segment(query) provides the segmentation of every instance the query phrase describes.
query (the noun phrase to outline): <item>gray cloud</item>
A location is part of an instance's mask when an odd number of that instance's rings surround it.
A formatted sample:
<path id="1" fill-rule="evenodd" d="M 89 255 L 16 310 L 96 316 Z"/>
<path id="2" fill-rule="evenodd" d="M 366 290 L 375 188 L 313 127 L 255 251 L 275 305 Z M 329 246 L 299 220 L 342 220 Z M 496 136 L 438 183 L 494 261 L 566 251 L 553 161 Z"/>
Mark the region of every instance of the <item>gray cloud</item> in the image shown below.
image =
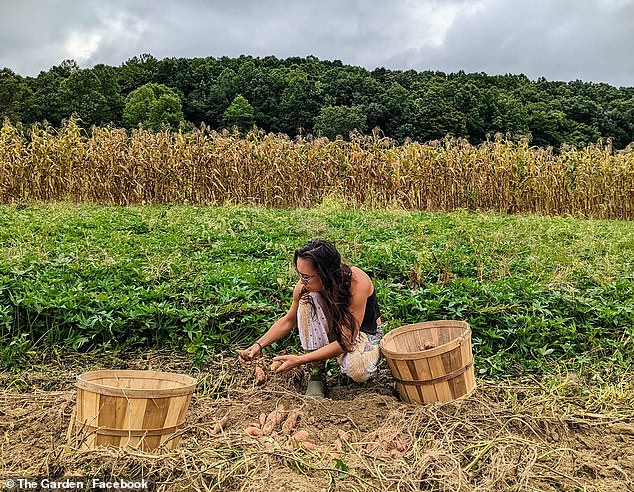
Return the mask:
<path id="1" fill-rule="evenodd" d="M 582 80 L 634 86 L 634 0 L 466 0 L 318 1 L 276 0 L 264 2 L 240 0 L 230 2 L 194 0 L 177 2 L 164 0 L 148 1 L 113 0 L 106 2 L 94 0 L 73 1 L 63 0 L 9 2 L 0 0 L 0 64 L 24 75 L 34 75 L 68 58 L 74 58 L 83 67 L 99 63 L 118 65 L 137 54 L 150 53 L 158 58 L 171 57 L 238 56 L 242 54 L 281 57 L 314 55 L 322 59 L 339 59 L 348 64 L 403 69 L 484 72 L 492 74 L 523 73 L 533 79 L 542 76 L 550 80 Z"/>
<path id="2" fill-rule="evenodd" d="M 418 68 L 434 67 L 447 71 L 482 71 L 493 74 L 523 73 L 531 78 L 543 76 L 551 80 L 572 80 L 576 79 L 608 82 L 617 85 L 634 85 L 634 59 L 630 55 L 634 48 L 634 1 L 592 1 L 588 0 L 564 1 L 534 0 L 530 3 L 516 0 L 487 0 L 471 14 L 458 16 L 448 32 L 443 45 L 436 50 L 421 50 L 413 56 L 419 59 Z"/>

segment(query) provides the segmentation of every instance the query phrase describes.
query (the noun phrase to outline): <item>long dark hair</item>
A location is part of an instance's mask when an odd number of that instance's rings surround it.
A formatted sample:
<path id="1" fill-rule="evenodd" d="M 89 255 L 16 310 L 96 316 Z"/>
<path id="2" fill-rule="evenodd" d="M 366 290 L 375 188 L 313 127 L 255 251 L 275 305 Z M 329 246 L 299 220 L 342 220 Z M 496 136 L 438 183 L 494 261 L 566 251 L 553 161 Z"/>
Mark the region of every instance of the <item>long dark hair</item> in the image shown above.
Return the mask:
<path id="1" fill-rule="evenodd" d="M 331 242 L 315 238 L 296 250 L 294 256 L 294 265 L 296 269 L 298 258 L 311 260 L 317 273 L 318 273 L 323 286 L 322 296 L 330 322 L 330 328 L 335 340 L 339 343 L 343 350 L 347 352 L 351 350 L 356 323 L 355 319 L 349 309 L 350 299 L 350 289 L 352 272 L 350 266 L 342 263 L 340 254 Z M 314 307 L 308 288 L 304 286 L 300 295 L 300 302 L 310 302 L 314 312 Z M 344 329 L 349 329 L 347 336 Z"/>

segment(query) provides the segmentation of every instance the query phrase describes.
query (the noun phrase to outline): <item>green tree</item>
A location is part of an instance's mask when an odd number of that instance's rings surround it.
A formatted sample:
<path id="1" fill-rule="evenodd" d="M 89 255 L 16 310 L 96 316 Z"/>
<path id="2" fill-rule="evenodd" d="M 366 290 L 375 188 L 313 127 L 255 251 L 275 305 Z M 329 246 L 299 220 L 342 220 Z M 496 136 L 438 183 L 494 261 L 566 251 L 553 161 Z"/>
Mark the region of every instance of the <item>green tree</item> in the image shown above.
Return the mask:
<path id="1" fill-rule="evenodd" d="M 285 82 L 286 86 L 283 91 L 280 98 L 280 104 L 278 110 L 281 131 L 291 136 L 294 136 L 303 131 L 310 131 L 314 124 L 314 118 L 319 114 L 321 90 L 320 86 L 310 79 L 307 74 L 297 67 L 294 67 L 286 73 Z"/>
<path id="2" fill-rule="evenodd" d="M 33 104 L 33 94 L 31 89 L 25 80 L 21 77 L 17 75 L 8 68 L 0 70 L 0 122 L 7 118 L 14 122 L 20 121 L 24 121 L 25 111 L 29 106 Z"/>
<path id="3" fill-rule="evenodd" d="M 237 127 L 239 131 L 246 132 L 253 128 L 255 121 L 253 108 L 246 98 L 239 94 L 237 94 L 223 115 L 221 122 L 222 127 L 232 129 Z"/>
<path id="4" fill-rule="evenodd" d="M 385 133 L 395 139 L 402 141 L 410 135 L 411 127 L 406 120 L 408 91 L 401 85 L 397 82 L 392 82 L 383 96 L 382 101 L 382 107 L 385 108 L 384 119 L 378 124 Z"/>
<path id="5" fill-rule="evenodd" d="M 345 65 L 340 60 L 322 61 L 314 57 L 278 59 L 271 56 L 260 59 L 249 56 L 193 59 L 171 58 L 160 60 L 146 54 L 129 60 L 117 68 L 100 66 L 84 71 L 72 60 L 67 60 L 34 78 L 17 76 L 7 69 L 0 71 L 0 115 L 27 123 L 45 120 L 57 127 L 75 111 L 86 125 L 122 121 L 129 127 L 142 123 L 148 128 L 177 127 L 185 118 L 197 125 L 203 122 L 214 128 L 236 125 L 246 130 L 254 123 L 269 132 L 284 132 L 291 136 L 303 131 L 319 131 L 330 136 L 347 133 L 352 128 L 379 128 L 388 136 L 402 142 L 407 138 L 423 141 L 440 138 L 448 134 L 465 137 L 475 144 L 495 132 L 524 135 L 530 132 L 536 145 L 584 144 L 601 138 L 611 138 L 616 148 L 623 148 L 634 140 L 634 87 L 620 87 L 580 81 L 568 82 L 551 82 L 541 78 L 533 82 L 523 75 L 489 75 L 482 73 L 455 73 L 403 71 L 378 68 L 371 72 L 362 68 Z M 252 114 L 244 103 L 239 104 L 238 93 L 252 106 Z"/>
<path id="6" fill-rule="evenodd" d="M 363 111 L 362 106 L 325 106 L 321 108 L 319 115 L 315 117 L 313 131 L 315 133 L 323 135 L 333 140 L 339 135 L 347 138 L 350 132 L 354 130 L 365 132 L 367 128 L 367 118 Z"/>
<path id="7" fill-rule="evenodd" d="M 153 82 L 157 72 L 158 60 L 150 54 L 144 54 L 129 59 L 117 69 L 117 78 L 123 95 L 126 95 L 142 85 Z"/>
<path id="8" fill-rule="evenodd" d="M 488 124 L 485 129 L 486 133 L 494 134 L 499 132 L 504 134 L 509 133 L 516 135 L 526 135 L 528 132 L 528 120 L 527 111 L 520 101 L 511 94 L 494 87 L 489 89 L 487 93 L 489 104 Z"/>
<path id="9" fill-rule="evenodd" d="M 63 95 L 61 90 L 62 82 L 68 78 L 74 73 L 80 69 L 74 60 L 64 60 L 60 65 L 52 67 L 49 71 L 42 71 L 36 78 L 31 81 L 32 90 L 34 95 L 32 107 L 24 112 L 28 114 L 26 119 L 30 122 L 46 121 L 53 126 L 59 126 L 64 118 L 69 117 L 68 109 L 64 107 Z"/>
<path id="10" fill-rule="evenodd" d="M 84 125 L 104 125 L 112 122 L 120 123 L 123 106 L 123 99 L 120 93 L 120 88 L 113 68 L 100 64 L 91 69 L 75 70 L 66 78 L 61 81 L 59 89 L 61 105 L 64 118 L 76 113 Z"/>
<path id="11" fill-rule="evenodd" d="M 324 94 L 322 107 L 326 106 L 359 107 L 366 118 L 366 127 L 372 128 L 377 127 L 385 128 L 384 126 L 388 111 L 384 104 L 386 88 L 365 69 L 358 67 L 335 67 L 323 72 L 319 79 L 323 84 Z"/>
<path id="12" fill-rule="evenodd" d="M 616 128 L 614 139 L 614 145 L 618 148 L 623 148 L 633 141 L 634 143 L 634 96 L 627 100 L 620 100 L 611 102 L 609 106 L 608 115 L 613 122 Z"/>
<path id="13" fill-rule="evenodd" d="M 140 124 L 148 129 L 159 130 L 165 126 L 176 130 L 180 124 L 184 119 L 181 100 L 178 94 L 172 89 L 162 84 L 149 83 L 144 85 L 133 91 L 126 97 L 123 118 L 124 125 L 129 128 L 135 127 Z"/>
<path id="14" fill-rule="evenodd" d="M 214 64 L 209 62 L 196 68 L 196 73 L 201 79 L 197 87 L 188 94 L 186 101 L 190 116 L 196 125 L 203 121 L 211 127 L 221 127 L 223 115 L 232 101 L 238 93 L 237 87 L 241 86 L 240 79 L 234 70 L 230 68 L 223 68 L 220 63 Z M 219 72 L 215 78 L 213 74 L 217 71 Z"/>
<path id="15" fill-rule="evenodd" d="M 549 103 L 539 102 L 529 104 L 527 108 L 529 129 L 532 135 L 534 145 L 545 146 L 551 145 L 558 148 L 565 140 L 567 130 L 570 122 L 567 119 L 565 114 L 553 100 Z"/>
<path id="16" fill-rule="evenodd" d="M 222 68 L 219 62 L 212 57 L 193 60 L 191 70 L 193 86 L 192 91 L 187 94 L 183 103 L 183 108 L 186 118 L 197 126 L 203 122 L 214 127 L 218 126 L 222 113 L 228 105 L 228 100 L 223 103 L 220 110 L 211 110 L 211 102 L 214 98 L 210 91 L 217 86 L 215 82 Z M 224 94 L 220 97 L 225 100 Z"/>
<path id="17" fill-rule="evenodd" d="M 257 125 L 267 131 L 280 131 L 280 116 L 278 113 L 279 102 L 284 88 L 284 76 L 281 70 L 277 69 L 270 70 L 264 69 L 259 72 L 252 80 L 250 89 L 247 97 L 254 109 L 254 117 Z"/>
<path id="18" fill-rule="evenodd" d="M 420 95 L 416 92 L 411 92 L 407 107 L 408 122 L 412 129 L 407 136 L 422 142 L 435 139 L 440 139 L 448 135 L 459 137 L 467 137 L 467 126 L 466 117 L 456 106 L 451 93 L 443 83 L 430 83 L 425 92 Z"/>

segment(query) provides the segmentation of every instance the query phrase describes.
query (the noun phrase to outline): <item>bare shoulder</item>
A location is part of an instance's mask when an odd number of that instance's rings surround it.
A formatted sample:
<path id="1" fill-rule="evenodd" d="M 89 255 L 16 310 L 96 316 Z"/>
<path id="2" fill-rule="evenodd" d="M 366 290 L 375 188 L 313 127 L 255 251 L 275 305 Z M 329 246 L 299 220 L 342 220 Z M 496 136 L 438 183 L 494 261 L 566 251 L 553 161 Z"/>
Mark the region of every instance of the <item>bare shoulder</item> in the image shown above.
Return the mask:
<path id="1" fill-rule="evenodd" d="M 359 268 L 355 266 L 351 266 L 352 275 L 351 282 L 351 295 L 360 294 L 366 296 L 370 296 L 374 288 L 371 279 L 368 274 Z"/>

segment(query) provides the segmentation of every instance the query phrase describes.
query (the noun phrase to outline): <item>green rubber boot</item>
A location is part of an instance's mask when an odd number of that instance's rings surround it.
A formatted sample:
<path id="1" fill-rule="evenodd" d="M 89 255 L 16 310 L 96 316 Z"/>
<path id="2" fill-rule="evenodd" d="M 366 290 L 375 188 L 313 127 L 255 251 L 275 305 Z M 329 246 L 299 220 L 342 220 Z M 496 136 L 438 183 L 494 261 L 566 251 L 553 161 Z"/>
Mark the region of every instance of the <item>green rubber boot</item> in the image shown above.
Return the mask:
<path id="1" fill-rule="evenodd" d="M 305 395 L 311 397 L 319 398 L 323 398 L 325 394 L 326 387 L 323 372 L 316 368 L 311 371 L 311 375 L 309 379 Z"/>

